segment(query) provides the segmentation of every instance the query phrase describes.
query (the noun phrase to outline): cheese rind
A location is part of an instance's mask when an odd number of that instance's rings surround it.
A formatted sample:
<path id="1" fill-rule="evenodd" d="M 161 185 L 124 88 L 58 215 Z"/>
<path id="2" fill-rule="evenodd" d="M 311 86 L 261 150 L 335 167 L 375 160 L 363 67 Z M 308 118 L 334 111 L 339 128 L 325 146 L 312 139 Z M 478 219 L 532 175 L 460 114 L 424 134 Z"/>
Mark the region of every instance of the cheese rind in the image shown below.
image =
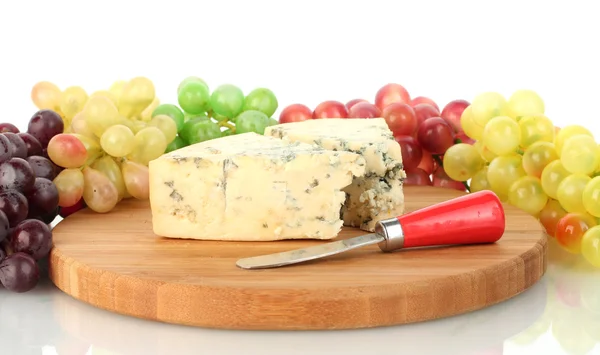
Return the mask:
<path id="1" fill-rule="evenodd" d="M 288 123 L 266 127 L 265 135 L 276 137 L 286 142 L 301 142 L 315 144 L 325 149 L 333 151 L 343 151 L 357 153 L 364 157 L 366 162 L 366 171 L 364 175 L 355 177 L 351 185 L 343 189 L 348 195 L 342 211 L 344 225 L 356 227 L 369 231 L 374 231 L 376 223 L 381 220 L 398 216 L 404 213 L 403 181 L 407 177 L 403 169 L 401 150 L 386 122 L 381 118 L 375 119 L 322 119 Z"/>
<path id="2" fill-rule="evenodd" d="M 189 146 L 164 155 L 149 164 L 149 184 L 154 234 L 172 238 L 242 241 L 263 241 L 306 238 L 315 239 L 330 239 L 336 237 L 344 223 L 340 218 L 340 211 L 346 199 L 342 188 L 349 186 L 355 176 L 362 176 L 365 171 L 365 161 L 360 155 L 348 152 L 336 152 L 300 142 L 285 142 L 281 140 L 252 133 L 247 133 L 220 138 Z"/>

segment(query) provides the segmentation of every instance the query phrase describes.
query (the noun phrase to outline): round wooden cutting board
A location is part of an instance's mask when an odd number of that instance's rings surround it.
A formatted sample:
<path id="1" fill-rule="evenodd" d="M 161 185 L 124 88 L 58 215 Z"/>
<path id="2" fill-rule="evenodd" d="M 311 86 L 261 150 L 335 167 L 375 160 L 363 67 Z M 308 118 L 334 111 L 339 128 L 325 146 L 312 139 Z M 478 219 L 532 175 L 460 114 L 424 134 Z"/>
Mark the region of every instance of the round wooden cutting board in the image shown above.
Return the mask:
<path id="1" fill-rule="evenodd" d="M 546 269 L 546 236 L 536 219 L 509 205 L 505 205 L 506 233 L 496 244 L 405 250 L 383 254 L 376 245 L 354 250 L 322 260 L 280 268 L 256 270 L 239 269 L 234 262 L 240 258 L 277 252 L 314 245 L 325 241 L 233 242 L 198 241 L 161 238 L 153 234 L 149 204 L 145 201 L 125 200 L 109 214 L 99 214 L 86 210 L 75 213 L 59 223 L 53 231 L 54 247 L 50 255 L 49 276 L 59 289 L 77 299 L 103 309 L 127 315 L 164 322 L 214 328 L 239 329 L 341 329 L 375 327 L 416 322 L 450 316 L 483 308 L 510 298 L 526 290 L 542 277 Z M 460 196 L 461 192 L 445 188 L 406 186 L 405 191 L 407 212 Z M 338 238 L 346 238 L 366 233 L 357 229 L 345 228 Z"/>

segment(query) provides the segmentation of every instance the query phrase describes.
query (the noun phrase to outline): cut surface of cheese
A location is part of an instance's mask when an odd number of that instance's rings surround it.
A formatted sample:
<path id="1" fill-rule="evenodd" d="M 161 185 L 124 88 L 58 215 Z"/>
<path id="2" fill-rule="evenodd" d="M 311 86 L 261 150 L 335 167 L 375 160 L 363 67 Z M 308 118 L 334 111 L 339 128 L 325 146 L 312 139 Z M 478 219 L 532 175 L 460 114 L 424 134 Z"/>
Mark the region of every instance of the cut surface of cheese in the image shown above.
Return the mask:
<path id="1" fill-rule="evenodd" d="M 362 176 L 365 172 L 365 159 L 358 154 L 347 152 L 337 152 L 300 142 L 286 142 L 280 139 L 252 133 L 244 133 L 216 139 L 196 144 L 165 154 L 149 163 L 149 183 L 153 230 L 159 236 L 190 239 L 244 241 L 267 241 L 287 239 L 331 239 L 337 236 L 343 224 L 339 213 L 346 199 L 343 189 L 351 184 L 355 176 Z"/>
<path id="2" fill-rule="evenodd" d="M 364 175 L 355 176 L 351 185 L 342 190 L 348 194 L 342 212 L 345 225 L 360 228 L 367 231 L 374 231 L 376 223 L 381 220 L 398 216 L 404 213 L 404 204 L 403 181 L 407 177 L 403 169 L 401 150 L 386 122 L 382 117 L 374 119 L 317 119 L 287 123 L 266 127 L 265 135 L 279 138 L 286 142 L 301 142 L 316 145 L 331 151 L 343 151 L 357 153 L 364 157 L 366 162 L 366 171 Z"/>

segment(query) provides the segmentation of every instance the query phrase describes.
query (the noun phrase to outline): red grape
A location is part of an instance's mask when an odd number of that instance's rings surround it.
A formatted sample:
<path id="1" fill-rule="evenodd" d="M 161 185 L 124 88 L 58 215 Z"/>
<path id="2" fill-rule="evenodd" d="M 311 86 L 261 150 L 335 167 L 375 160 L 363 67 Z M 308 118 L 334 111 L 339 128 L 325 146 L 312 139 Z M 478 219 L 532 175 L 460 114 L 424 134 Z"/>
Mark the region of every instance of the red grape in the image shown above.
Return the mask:
<path id="1" fill-rule="evenodd" d="M 5 259 L 7 255 L 6 254 L 6 253 L 0 244 L 0 263 Z"/>
<path id="2" fill-rule="evenodd" d="M 26 159 L 33 171 L 36 178 L 37 177 L 44 178 L 49 180 L 53 180 L 57 174 L 55 170 L 55 166 L 50 160 L 45 158 L 41 156 L 30 156 Z"/>
<path id="3" fill-rule="evenodd" d="M 423 153 L 421 148 L 415 139 L 411 136 L 396 136 L 395 139 L 399 144 L 401 148 L 402 158 L 405 172 L 407 170 L 412 170 L 417 168 L 422 158 Z"/>
<path id="4" fill-rule="evenodd" d="M 50 229 L 46 223 L 36 219 L 26 219 L 17 225 L 14 229 L 11 236 L 11 247 L 14 252 L 23 252 L 29 255 L 35 260 L 39 260 L 46 256 L 49 252 L 52 244 L 52 234 Z"/>
<path id="5" fill-rule="evenodd" d="M 382 110 L 389 105 L 396 102 L 401 102 L 409 104 L 411 100 L 408 92 L 403 86 L 394 83 L 390 83 L 380 88 L 377 92 L 375 98 L 375 106 Z"/>
<path id="6" fill-rule="evenodd" d="M 0 194 L 0 211 L 4 212 L 9 222 L 9 226 L 12 227 L 16 226 L 19 223 L 27 218 L 28 210 L 29 206 L 26 198 L 23 194 L 19 192 L 14 190 L 2 192 Z"/>
<path id="7" fill-rule="evenodd" d="M 10 140 L 3 134 L 0 134 L 0 163 L 2 163 L 12 158 L 12 153 L 14 149 L 12 144 Z"/>
<path id="8" fill-rule="evenodd" d="M 348 118 L 348 111 L 345 105 L 339 101 L 329 100 L 330 101 L 325 101 L 321 103 L 317 106 L 313 112 L 312 117 L 313 119 L 326 118 Z"/>
<path id="9" fill-rule="evenodd" d="M 427 97 L 422 96 L 418 96 L 418 97 L 413 98 L 410 103 L 410 105 L 414 107 L 415 106 L 419 104 L 428 104 L 432 106 L 439 111 L 439 107 L 436 103 L 436 102 L 431 99 Z"/>
<path id="10" fill-rule="evenodd" d="M 394 103 L 389 105 L 383 110 L 382 115 L 388 125 L 394 136 L 400 136 L 404 135 L 411 136 L 417 131 L 417 122 L 415 112 L 408 104 L 402 103 Z"/>
<path id="11" fill-rule="evenodd" d="M 8 132 L 4 132 L 6 133 L 1 133 L 11 142 L 12 152 L 12 157 L 23 158 L 24 160 L 27 156 L 27 146 L 21 137 L 14 133 Z"/>
<path id="12" fill-rule="evenodd" d="M 347 110 L 349 110 L 356 104 L 362 102 L 368 102 L 367 100 L 363 99 L 354 99 L 349 101 L 348 101 L 345 106 L 346 106 Z"/>
<path id="13" fill-rule="evenodd" d="M 43 148 L 46 148 L 51 138 L 58 134 L 63 133 L 64 129 L 64 123 L 59 114 L 51 110 L 44 109 L 37 112 L 32 116 L 29 122 L 27 132 L 35 137 L 39 141 Z"/>
<path id="14" fill-rule="evenodd" d="M 454 144 L 454 131 L 446 121 L 439 117 L 433 117 L 425 120 L 419 128 L 417 135 L 419 144 L 425 149 L 434 154 L 444 154 L 447 149 Z"/>
<path id="15" fill-rule="evenodd" d="M 421 161 L 417 167 L 423 170 L 429 174 L 432 174 L 434 170 L 434 162 L 431 153 L 425 150 L 422 150 L 422 157 Z"/>
<path id="16" fill-rule="evenodd" d="M 417 120 L 417 126 L 420 126 L 422 122 L 429 118 L 434 117 L 438 117 L 440 116 L 440 112 L 431 105 L 427 104 L 418 104 L 413 107 Z"/>
<path id="17" fill-rule="evenodd" d="M 88 157 L 88 153 L 85 146 L 79 138 L 73 135 L 60 133 L 62 134 L 55 135 L 50 141 L 47 146 L 47 153 L 52 161 L 59 166 L 66 168 L 77 168 L 82 166 L 86 161 Z"/>
<path id="18" fill-rule="evenodd" d="M 282 110 L 279 119 L 279 123 L 285 123 L 301 121 L 308 120 L 312 118 L 312 111 L 306 106 L 302 104 L 291 104 Z"/>
<path id="19" fill-rule="evenodd" d="M 446 105 L 442 111 L 440 115 L 444 120 L 446 120 L 455 131 L 456 132 L 463 132 L 460 120 L 463 112 L 470 104 L 467 100 L 453 100 Z"/>
<path id="20" fill-rule="evenodd" d="M 466 191 L 466 188 L 463 182 L 456 181 L 450 178 L 442 167 L 438 167 L 433 175 L 432 185 L 438 187 L 455 189 L 461 191 Z"/>
<path id="21" fill-rule="evenodd" d="M 39 177 L 35 179 L 34 187 L 26 196 L 28 200 L 29 210 L 28 216 L 31 218 L 36 218 L 50 214 L 57 209 L 59 199 L 58 190 L 51 180 Z"/>
<path id="22" fill-rule="evenodd" d="M 431 186 L 432 182 L 428 173 L 421 169 L 417 168 L 413 170 L 406 171 L 406 178 L 404 181 L 404 185 L 416 185 Z"/>
<path id="23" fill-rule="evenodd" d="M 0 242 L 1 242 L 6 239 L 9 233 L 10 224 L 8 218 L 4 212 L 0 210 Z"/>
<path id="24" fill-rule="evenodd" d="M 42 153 L 43 148 L 42 148 L 41 144 L 35 137 L 28 133 L 23 132 L 17 134 L 23 141 L 25 143 L 27 150 L 27 156 L 40 156 Z"/>
<path id="25" fill-rule="evenodd" d="M 15 133 L 15 134 L 20 132 L 18 128 L 14 125 L 10 123 L 0 123 L 0 133 L 9 132 Z"/>
<path id="26" fill-rule="evenodd" d="M 581 251 L 581 239 L 586 231 L 590 228 L 596 225 L 596 221 L 590 215 L 579 213 L 566 213 L 558 222 L 556 228 L 555 237 L 559 245 L 560 245 L 566 250 L 574 254 L 579 254 Z"/>
<path id="27" fill-rule="evenodd" d="M 60 207 L 59 214 L 62 218 L 65 218 L 70 215 L 76 212 L 85 208 L 86 206 L 84 201 L 82 197 L 80 200 L 73 205 L 68 207 Z"/>
<path id="28" fill-rule="evenodd" d="M 567 213 L 557 200 L 549 199 L 546 205 L 540 212 L 538 217 L 540 222 L 545 229 L 547 234 L 551 237 L 555 237 L 557 227 L 558 223 Z"/>
<path id="29" fill-rule="evenodd" d="M 18 252 L 7 256 L 0 264 L 0 281 L 5 288 L 10 291 L 19 293 L 26 292 L 34 288 L 37 284 L 40 277 L 39 267 L 35 259 L 26 253 Z"/>
<path id="30" fill-rule="evenodd" d="M 455 140 L 458 139 L 462 142 L 460 143 L 464 143 L 472 145 L 475 143 L 475 140 L 469 137 L 463 132 L 456 133 Z"/>
<path id="31" fill-rule="evenodd" d="M 349 111 L 349 118 L 377 118 L 381 117 L 381 110 L 374 105 L 368 102 L 361 102 L 352 106 L 352 107 Z"/>

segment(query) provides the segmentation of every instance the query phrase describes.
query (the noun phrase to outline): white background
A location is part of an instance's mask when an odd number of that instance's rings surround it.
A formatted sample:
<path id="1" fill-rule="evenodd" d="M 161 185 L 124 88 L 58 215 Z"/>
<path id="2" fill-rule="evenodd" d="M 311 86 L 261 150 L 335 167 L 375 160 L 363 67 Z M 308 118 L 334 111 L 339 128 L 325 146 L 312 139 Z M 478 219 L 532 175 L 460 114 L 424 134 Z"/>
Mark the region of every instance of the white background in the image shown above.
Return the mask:
<path id="1" fill-rule="evenodd" d="M 401 83 L 414 96 L 424 95 L 435 99 L 441 107 L 453 99 L 471 99 L 481 91 L 497 91 L 507 96 L 521 87 L 536 90 L 545 100 L 547 114 L 559 127 L 569 123 L 585 125 L 600 139 L 600 115 L 597 108 L 600 97 L 600 22 L 597 2 L 589 0 L 553 1 L 467 1 L 329 0 L 155 1 L 115 0 L 93 1 L 47 1 L 3 0 L 0 4 L 0 120 L 11 122 L 23 130 L 29 118 L 36 110 L 30 100 L 30 88 L 39 80 L 49 80 L 64 88 L 71 85 L 81 85 L 89 92 L 107 88 L 116 80 L 145 75 L 154 81 L 160 101 L 176 103 L 176 89 L 180 80 L 191 75 L 203 77 L 212 89 L 222 83 L 236 84 L 246 92 L 260 86 L 271 88 L 279 98 L 280 109 L 294 102 L 305 103 L 312 108 L 321 101 L 335 99 L 344 102 L 354 98 L 373 99 L 378 88 L 389 82 Z M 536 353 L 553 354 L 556 344 L 548 333 L 535 345 Z M 507 346 L 504 353 L 516 354 L 529 353 L 523 349 Z"/>

